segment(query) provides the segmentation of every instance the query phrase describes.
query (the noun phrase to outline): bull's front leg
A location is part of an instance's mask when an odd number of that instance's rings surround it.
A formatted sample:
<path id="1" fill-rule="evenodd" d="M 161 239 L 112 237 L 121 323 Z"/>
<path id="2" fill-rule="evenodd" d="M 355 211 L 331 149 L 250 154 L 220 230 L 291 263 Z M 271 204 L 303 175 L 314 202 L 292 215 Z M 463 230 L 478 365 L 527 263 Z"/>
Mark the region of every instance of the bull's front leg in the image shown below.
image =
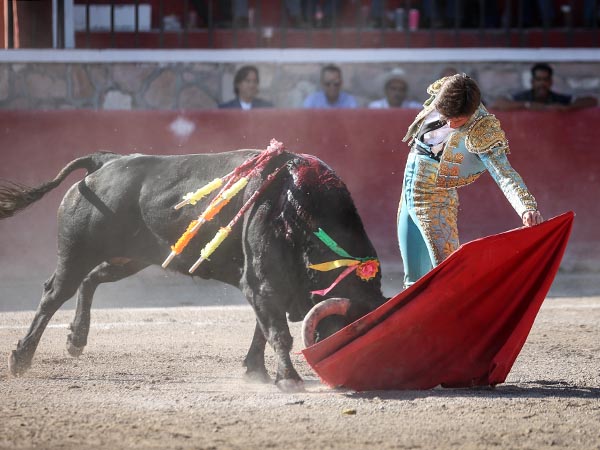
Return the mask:
<path id="1" fill-rule="evenodd" d="M 293 339 L 290 333 L 285 313 L 278 314 L 271 311 L 267 314 L 260 314 L 257 307 L 257 315 L 259 315 L 259 321 L 264 329 L 267 340 L 274 350 L 277 358 L 277 369 L 275 383 L 280 390 L 287 392 L 299 392 L 304 391 L 304 385 L 303 381 L 293 366 L 290 355 L 293 344 Z"/>
<path id="2" fill-rule="evenodd" d="M 292 364 L 290 356 L 293 340 L 288 326 L 286 312 L 291 301 L 289 291 L 297 288 L 300 283 L 293 277 L 297 270 L 297 259 L 293 257 L 290 247 L 283 234 L 277 232 L 277 227 L 273 227 L 273 218 L 279 214 L 271 210 L 275 204 L 266 200 L 249 213 L 243 229 L 244 261 L 244 269 L 240 287 L 254 309 L 258 323 L 267 341 L 274 350 L 277 360 L 276 385 L 283 391 L 292 392 L 304 390 L 304 384 Z"/>
<path id="3" fill-rule="evenodd" d="M 254 309 L 259 327 L 267 341 L 274 350 L 277 360 L 277 369 L 275 383 L 281 391 L 292 392 L 304 391 L 304 382 L 294 368 L 290 357 L 293 341 L 288 325 L 285 307 L 282 304 L 282 299 L 277 296 L 276 292 L 285 292 L 281 289 L 273 290 L 268 281 L 259 282 L 255 279 L 244 286 L 243 290 L 247 298 Z M 253 353 L 255 368 L 260 367 L 256 353 Z M 254 340 L 249 354 L 259 349 Z M 253 338 L 257 340 L 257 329 Z"/>

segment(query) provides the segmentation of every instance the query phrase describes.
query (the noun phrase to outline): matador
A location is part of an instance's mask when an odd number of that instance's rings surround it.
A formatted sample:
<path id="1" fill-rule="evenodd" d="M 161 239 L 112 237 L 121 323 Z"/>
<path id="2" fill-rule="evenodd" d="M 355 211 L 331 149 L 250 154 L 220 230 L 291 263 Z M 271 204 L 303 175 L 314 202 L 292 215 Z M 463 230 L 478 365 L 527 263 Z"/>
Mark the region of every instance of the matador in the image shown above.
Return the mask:
<path id="1" fill-rule="evenodd" d="M 457 189 L 473 182 L 487 169 L 526 227 L 543 222 L 535 199 L 526 186 L 522 178 L 511 166 L 508 160 L 509 145 L 498 119 L 485 108 L 481 101 L 481 95 L 477 83 L 465 74 L 457 74 L 437 80 L 426 89 L 430 97 L 409 128 L 403 141 L 408 141 L 410 149 L 404 173 L 403 186 L 397 218 L 397 227 L 400 250 L 404 266 L 404 286 L 408 287 L 451 254 L 459 245 L 457 221 L 459 203 Z"/>

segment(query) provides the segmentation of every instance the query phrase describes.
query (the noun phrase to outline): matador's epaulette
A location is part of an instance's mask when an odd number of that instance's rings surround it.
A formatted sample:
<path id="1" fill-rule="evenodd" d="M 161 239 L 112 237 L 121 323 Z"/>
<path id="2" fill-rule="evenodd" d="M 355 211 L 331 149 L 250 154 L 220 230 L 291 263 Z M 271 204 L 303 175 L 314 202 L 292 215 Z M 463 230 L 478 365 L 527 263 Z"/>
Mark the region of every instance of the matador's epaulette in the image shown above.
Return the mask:
<path id="1" fill-rule="evenodd" d="M 466 147 L 469 152 L 479 154 L 486 153 L 492 149 L 498 147 L 503 147 L 506 153 L 509 153 L 508 146 L 508 142 L 499 121 L 495 116 L 490 114 L 477 119 L 467 132 L 467 136 L 465 142 Z"/>
<path id="2" fill-rule="evenodd" d="M 431 95 L 437 95 L 441 88 L 443 84 L 447 79 L 449 77 L 444 77 L 440 79 L 429 85 L 427 89 L 427 93 Z"/>

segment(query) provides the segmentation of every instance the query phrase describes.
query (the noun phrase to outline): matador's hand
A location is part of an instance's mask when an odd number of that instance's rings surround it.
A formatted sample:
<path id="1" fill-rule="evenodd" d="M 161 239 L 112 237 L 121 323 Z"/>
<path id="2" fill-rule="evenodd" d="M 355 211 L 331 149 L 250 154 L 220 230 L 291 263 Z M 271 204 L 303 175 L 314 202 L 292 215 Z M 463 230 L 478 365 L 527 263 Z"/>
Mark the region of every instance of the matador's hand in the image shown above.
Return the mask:
<path id="1" fill-rule="evenodd" d="M 531 226 L 539 224 L 543 222 L 543 218 L 539 211 L 535 210 L 536 211 L 527 211 L 523 214 L 522 219 L 524 225 L 528 227 Z"/>

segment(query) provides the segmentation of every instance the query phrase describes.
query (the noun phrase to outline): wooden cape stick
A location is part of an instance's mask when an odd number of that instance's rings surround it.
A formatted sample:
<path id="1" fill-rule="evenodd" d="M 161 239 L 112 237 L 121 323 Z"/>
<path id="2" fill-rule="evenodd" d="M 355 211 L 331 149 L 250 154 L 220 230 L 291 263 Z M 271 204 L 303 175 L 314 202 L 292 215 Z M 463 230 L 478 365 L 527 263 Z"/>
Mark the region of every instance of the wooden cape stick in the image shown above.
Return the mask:
<path id="1" fill-rule="evenodd" d="M 195 192 L 186 194 L 184 200 L 176 205 L 174 209 L 178 209 L 188 204 L 194 204 L 206 195 L 221 186 L 224 180 L 228 180 L 203 213 L 195 220 L 191 222 L 186 230 L 178 240 L 171 248 L 171 252 L 162 264 L 162 268 L 166 268 L 171 261 L 184 250 L 190 241 L 197 233 L 202 225 L 213 218 L 248 182 L 250 178 L 254 176 L 265 167 L 272 157 L 279 155 L 284 149 L 284 145 L 273 138 L 265 151 L 247 160 L 231 172 L 220 179 L 216 179 L 199 189 Z"/>
<path id="2" fill-rule="evenodd" d="M 190 241 L 197 233 L 203 224 L 213 219 L 224 206 L 241 190 L 247 185 L 248 181 L 247 177 L 242 177 L 230 186 L 229 183 L 225 186 L 224 190 L 217 195 L 202 214 L 195 220 L 191 222 L 187 229 L 175 244 L 170 248 L 172 249 L 169 255 L 163 263 L 161 267 L 166 268 L 176 255 L 180 254 Z"/>
<path id="3" fill-rule="evenodd" d="M 190 267 L 189 272 L 190 274 L 194 272 L 202 262 L 210 257 L 210 256 L 230 233 L 233 227 L 247 211 L 257 199 L 260 194 L 264 192 L 278 174 L 287 164 L 287 163 L 274 170 L 271 174 L 270 173 L 261 185 L 251 196 L 242 207 L 240 210 L 228 224 L 227 226 L 221 228 L 212 240 L 202 249 L 200 258 Z"/>

